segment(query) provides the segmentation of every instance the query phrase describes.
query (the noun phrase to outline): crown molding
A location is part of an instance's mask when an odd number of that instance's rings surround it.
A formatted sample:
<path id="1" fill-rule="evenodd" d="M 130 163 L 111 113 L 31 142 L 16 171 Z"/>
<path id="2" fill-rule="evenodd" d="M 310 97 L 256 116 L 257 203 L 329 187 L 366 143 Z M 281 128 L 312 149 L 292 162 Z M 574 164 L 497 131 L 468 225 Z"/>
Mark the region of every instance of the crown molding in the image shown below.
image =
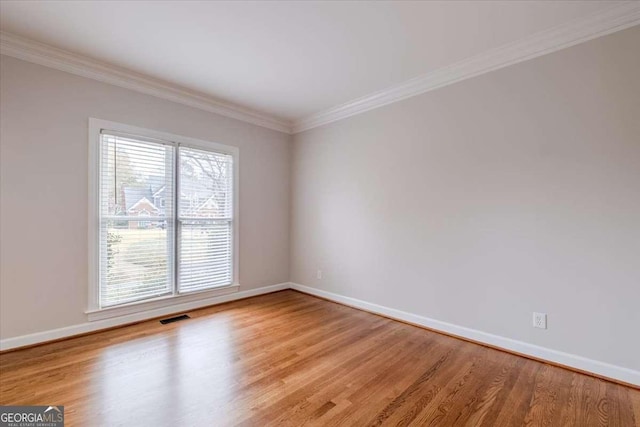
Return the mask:
<path id="1" fill-rule="evenodd" d="M 192 107 L 263 127 L 286 133 L 291 133 L 291 123 L 287 121 L 278 119 L 259 112 L 218 100 L 204 94 L 191 91 L 175 85 L 119 67 L 111 65 L 38 42 L 5 32 L 0 32 L 0 54 L 9 56 L 110 84 Z"/>
<path id="2" fill-rule="evenodd" d="M 295 121 L 293 125 L 293 133 L 301 132 L 365 112 L 501 68 L 553 52 L 602 36 L 640 24 L 640 1 L 631 1 L 608 8 L 588 16 L 551 29 L 536 33 L 518 41 L 504 45 L 451 65 L 441 68 L 399 84 Z"/>
<path id="3" fill-rule="evenodd" d="M 0 53 L 9 56 L 136 91 L 285 133 L 297 133 L 359 114 L 470 78 L 566 48 L 583 42 L 640 24 L 640 1 L 629 1 L 603 10 L 596 13 L 485 52 L 454 64 L 441 68 L 388 88 L 291 122 L 275 118 L 259 112 L 218 100 L 205 94 L 194 92 L 172 84 L 121 68 L 5 32 L 0 32 Z"/>

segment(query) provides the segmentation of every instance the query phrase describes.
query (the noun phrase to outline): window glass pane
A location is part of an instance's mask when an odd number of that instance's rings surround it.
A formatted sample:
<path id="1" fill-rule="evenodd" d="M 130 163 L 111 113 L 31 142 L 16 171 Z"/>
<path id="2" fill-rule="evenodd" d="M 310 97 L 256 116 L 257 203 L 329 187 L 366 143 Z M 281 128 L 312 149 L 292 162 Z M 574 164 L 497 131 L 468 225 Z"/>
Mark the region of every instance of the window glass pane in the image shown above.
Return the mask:
<path id="1" fill-rule="evenodd" d="M 173 195 L 173 147 L 104 134 L 102 139 L 101 202 L 101 215 L 138 216 L 171 216 L 171 212 L 166 209 L 171 208 Z"/>
<path id="2" fill-rule="evenodd" d="M 232 226 L 230 222 L 224 221 L 215 221 L 197 220 L 195 221 L 183 221 L 181 225 L 180 242 L 179 285 L 180 292 L 189 292 L 232 284 Z"/>
<path id="3" fill-rule="evenodd" d="M 101 232 L 103 237 L 101 248 L 102 260 L 100 298 L 102 307 L 110 306 L 165 295 L 172 293 L 172 267 L 167 236 L 172 234 L 171 225 L 164 221 L 149 221 L 140 219 L 135 221 L 109 220 L 103 221 Z"/>
<path id="4" fill-rule="evenodd" d="M 232 186 L 232 156 L 189 148 L 180 147 L 180 173 L 179 182 L 180 186 L 179 216 L 185 218 L 231 218 L 233 201 Z"/>
<path id="5" fill-rule="evenodd" d="M 100 202 L 101 227 L 100 232 L 100 306 L 105 307 L 173 293 L 173 211 L 174 151 L 173 147 L 126 137 L 102 134 L 101 139 Z"/>

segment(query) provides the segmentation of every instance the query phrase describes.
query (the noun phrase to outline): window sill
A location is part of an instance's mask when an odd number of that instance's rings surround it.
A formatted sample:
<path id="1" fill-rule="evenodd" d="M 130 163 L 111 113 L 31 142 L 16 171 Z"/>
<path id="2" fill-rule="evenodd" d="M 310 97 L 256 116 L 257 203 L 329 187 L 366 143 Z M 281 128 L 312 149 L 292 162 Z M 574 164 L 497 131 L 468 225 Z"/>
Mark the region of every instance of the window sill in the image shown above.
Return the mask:
<path id="1" fill-rule="evenodd" d="M 239 288 L 239 283 L 214 289 L 181 295 L 174 295 L 161 297 L 149 300 L 100 309 L 90 310 L 85 311 L 88 317 L 88 321 L 95 321 L 117 317 L 133 314 L 138 314 L 144 312 L 167 307 L 176 306 L 177 311 L 181 310 L 177 306 L 184 303 L 198 301 L 238 292 Z"/>

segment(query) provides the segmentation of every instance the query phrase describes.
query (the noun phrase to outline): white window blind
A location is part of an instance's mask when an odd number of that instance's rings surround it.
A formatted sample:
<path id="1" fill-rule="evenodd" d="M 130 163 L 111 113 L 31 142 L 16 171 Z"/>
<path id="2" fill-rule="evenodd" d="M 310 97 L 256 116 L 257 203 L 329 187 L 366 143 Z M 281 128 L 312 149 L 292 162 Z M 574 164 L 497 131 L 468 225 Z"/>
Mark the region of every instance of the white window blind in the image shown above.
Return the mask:
<path id="1" fill-rule="evenodd" d="M 180 147 L 179 156 L 180 175 L 178 181 L 180 198 L 178 206 L 179 236 L 179 248 L 180 260 L 178 274 L 179 280 L 178 291 L 185 292 L 200 290 L 225 285 L 231 283 L 233 194 L 232 183 L 232 156 L 192 148 Z"/>
<path id="2" fill-rule="evenodd" d="M 100 222 L 99 241 L 99 304 L 102 308 L 164 296 L 199 291 L 232 284 L 233 278 L 233 156 L 182 146 L 175 143 L 102 130 L 100 137 L 99 201 Z"/>

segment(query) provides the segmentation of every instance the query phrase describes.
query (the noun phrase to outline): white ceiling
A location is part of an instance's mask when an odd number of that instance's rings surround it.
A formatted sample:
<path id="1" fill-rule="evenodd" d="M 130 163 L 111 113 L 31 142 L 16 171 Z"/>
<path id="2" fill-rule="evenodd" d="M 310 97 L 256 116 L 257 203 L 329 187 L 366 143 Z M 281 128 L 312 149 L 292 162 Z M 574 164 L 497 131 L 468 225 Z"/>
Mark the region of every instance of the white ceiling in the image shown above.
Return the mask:
<path id="1" fill-rule="evenodd" d="M 500 46 L 596 12 L 619 2 L 603 1 L 527 1 L 325 2 L 100 1 L 2 1 L 0 5 L 0 26 L 2 30 L 125 68 L 228 102 L 272 115 L 277 118 L 294 121 L 405 81 Z"/>

